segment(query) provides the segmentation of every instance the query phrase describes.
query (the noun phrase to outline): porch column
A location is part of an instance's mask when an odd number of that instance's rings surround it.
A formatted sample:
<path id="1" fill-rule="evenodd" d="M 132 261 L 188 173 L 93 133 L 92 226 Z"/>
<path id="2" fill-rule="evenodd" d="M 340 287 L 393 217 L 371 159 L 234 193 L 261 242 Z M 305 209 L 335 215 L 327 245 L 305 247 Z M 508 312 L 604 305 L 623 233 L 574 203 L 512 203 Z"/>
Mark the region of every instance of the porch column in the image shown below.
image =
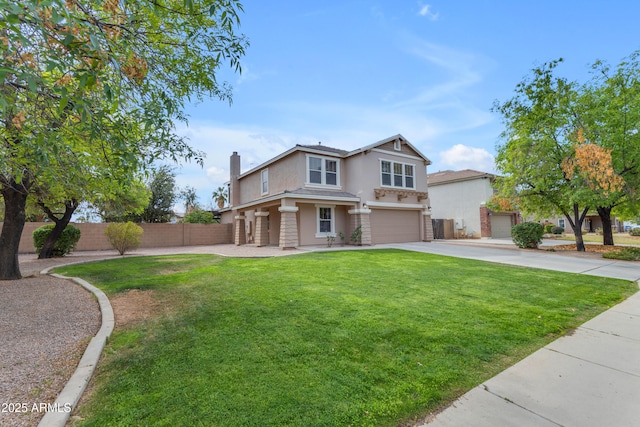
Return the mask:
<path id="1" fill-rule="evenodd" d="M 422 210 L 423 222 L 423 233 L 422 240 L 427 242 L 431 242 L 434 238 L 433 226 L 431 216 L 431 210 Z"/>
<path id="2" fill-rule="evenodd" d="M 351 231 L 355 230 L 359 226 L 361 231 L 360 242 L 355 243 L 358 245 L 363 245 L 368 246 L 372 245 L 372 236 L 370 220 L 370 216 L 371 210 L 367 208 L 361 209 L 352 209 L 347 212 L 351 215 L 350 219 Z"/>
<path id="3" fill-rule="evenodd" d="M 235 235 L 234 242 L 236 246 L 246 244 L 246 238 L 245 221 L 246 217 L 243 214 L 235 216 Z"/>
<path id="4" fill-rule="evenodd" d="M 270 212 L 264 211 L 258 211 L 254 213 L 256 218 L 255 239 L 255 243 L 257 247 L 267 246 L 269 243 L 269 237 L 267 223 L 268 223 L 267 219 Z"/>
<path id="5" fill-rule="evenodd" d="M 297 213 L 299 208 L 295 206 L 280 206 L 278 209 L 281 214 L 280 232 L 279 239 L 279 247 L 282 249 L 291 249 L 298 246 L 298 236 Z"/>

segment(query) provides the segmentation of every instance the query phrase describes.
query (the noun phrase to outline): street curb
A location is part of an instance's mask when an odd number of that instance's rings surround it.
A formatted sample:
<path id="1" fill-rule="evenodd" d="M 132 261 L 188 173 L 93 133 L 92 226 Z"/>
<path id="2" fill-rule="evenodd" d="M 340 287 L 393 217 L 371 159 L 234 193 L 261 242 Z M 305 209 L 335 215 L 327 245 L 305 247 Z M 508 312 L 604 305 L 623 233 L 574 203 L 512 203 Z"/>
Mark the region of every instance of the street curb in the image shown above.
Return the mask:
<path id="1" fill-rule="evenodd" d="M 96 296 L 100 308 L 102 320 L 100 329 L 95 336 L 91 339 L 75 371 L 55 401 L 53 407 L 59 410 L 47 412 L 41 420 L 37 427 L 64 427 L 86 388 L 94 372 L 105 345 L 115 326 L 115 319 L 112 307 L 106 295 L 101 290 L 84 280 L 79 278 L 68 277 L 56 274 L 49 274 L 54 277 L 70 280 L 82 286 Z M 42 270 L 41 274 L 48 274 L 50 270 L 61 266 L 57 266 Z"/>

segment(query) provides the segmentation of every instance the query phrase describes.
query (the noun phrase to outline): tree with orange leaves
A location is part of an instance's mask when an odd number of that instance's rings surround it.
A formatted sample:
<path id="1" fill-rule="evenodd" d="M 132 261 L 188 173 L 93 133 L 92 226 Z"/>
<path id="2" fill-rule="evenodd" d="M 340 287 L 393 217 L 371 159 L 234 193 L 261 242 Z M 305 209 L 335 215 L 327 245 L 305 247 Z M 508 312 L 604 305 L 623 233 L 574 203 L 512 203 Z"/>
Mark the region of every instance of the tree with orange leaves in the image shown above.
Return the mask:
<path id="1" fill-rule="evenodd" d="M 498 147 L 497 168 L 503 175 L 500 184 L 500 196 L 518 198 L 521 210 L 543 214 L 563 214 L 573 229 L 578 250 L 584 250 L 581 230 L 584 219 L 590 210 L 597 210 L 603 224 L 603 243 L 613 245 L 611 214 L 614 210 L 628 217 L 636 216 L 640 209 L 640 113 L 640 52 L 635 52 L 612 72 L 604 63 L 594 63 L 595 78 L 583 85 L 554 76 L 554 70 L 561 61 L 556 61 L 533 70 L 533 77 L 516 86 L 516 95 L 509 101 L 495 104 L 494 110 L 502 114 L 506 128 L 502 135 L 506 142 Z"/>

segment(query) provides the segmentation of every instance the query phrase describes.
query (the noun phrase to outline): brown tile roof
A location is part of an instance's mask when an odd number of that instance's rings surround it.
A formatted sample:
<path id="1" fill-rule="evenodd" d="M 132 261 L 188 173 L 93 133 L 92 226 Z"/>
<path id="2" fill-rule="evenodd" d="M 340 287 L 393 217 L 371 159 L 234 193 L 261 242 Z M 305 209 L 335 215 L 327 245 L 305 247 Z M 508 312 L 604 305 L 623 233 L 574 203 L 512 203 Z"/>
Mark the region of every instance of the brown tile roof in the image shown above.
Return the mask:
<path id="1" fill-rule="evenodd" d="M 457 171 L 448 170 L 427 174 L 427 181 L 428 185 L 435 185 L 453 182 L 462 181 L 480 178 L 488 178 L 493 180 L 496 176 L 492 174 L 469 169 Z"/>

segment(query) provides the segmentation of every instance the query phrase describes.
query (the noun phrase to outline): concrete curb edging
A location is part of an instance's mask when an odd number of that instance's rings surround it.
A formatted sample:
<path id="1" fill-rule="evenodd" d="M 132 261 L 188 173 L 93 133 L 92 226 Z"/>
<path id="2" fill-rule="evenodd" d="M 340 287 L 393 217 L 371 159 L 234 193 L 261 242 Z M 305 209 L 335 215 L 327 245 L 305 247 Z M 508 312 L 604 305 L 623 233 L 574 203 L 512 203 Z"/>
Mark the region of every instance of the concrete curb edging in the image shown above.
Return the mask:
<path id="1" fill-rule="evenodd" d="M 101 315 L 101 326 L 99 330 L 89 343 L 75 371 L 55 401 L 53 406 L 56 410 L 46 412 L 38 425 L 40 427 L 64 427 L 86 388 L 94 372 L 105 345 L 115 326 L 115 319 L 113 310 L 106 294 L 96 287 L 82 279 L 63 276 L 56 274 L 50 274 L 51 276 L 76 282 L 95 295 L 99 304 Z M 43 270 L 40 274 L 47 274 L 53 267 Z"/>

